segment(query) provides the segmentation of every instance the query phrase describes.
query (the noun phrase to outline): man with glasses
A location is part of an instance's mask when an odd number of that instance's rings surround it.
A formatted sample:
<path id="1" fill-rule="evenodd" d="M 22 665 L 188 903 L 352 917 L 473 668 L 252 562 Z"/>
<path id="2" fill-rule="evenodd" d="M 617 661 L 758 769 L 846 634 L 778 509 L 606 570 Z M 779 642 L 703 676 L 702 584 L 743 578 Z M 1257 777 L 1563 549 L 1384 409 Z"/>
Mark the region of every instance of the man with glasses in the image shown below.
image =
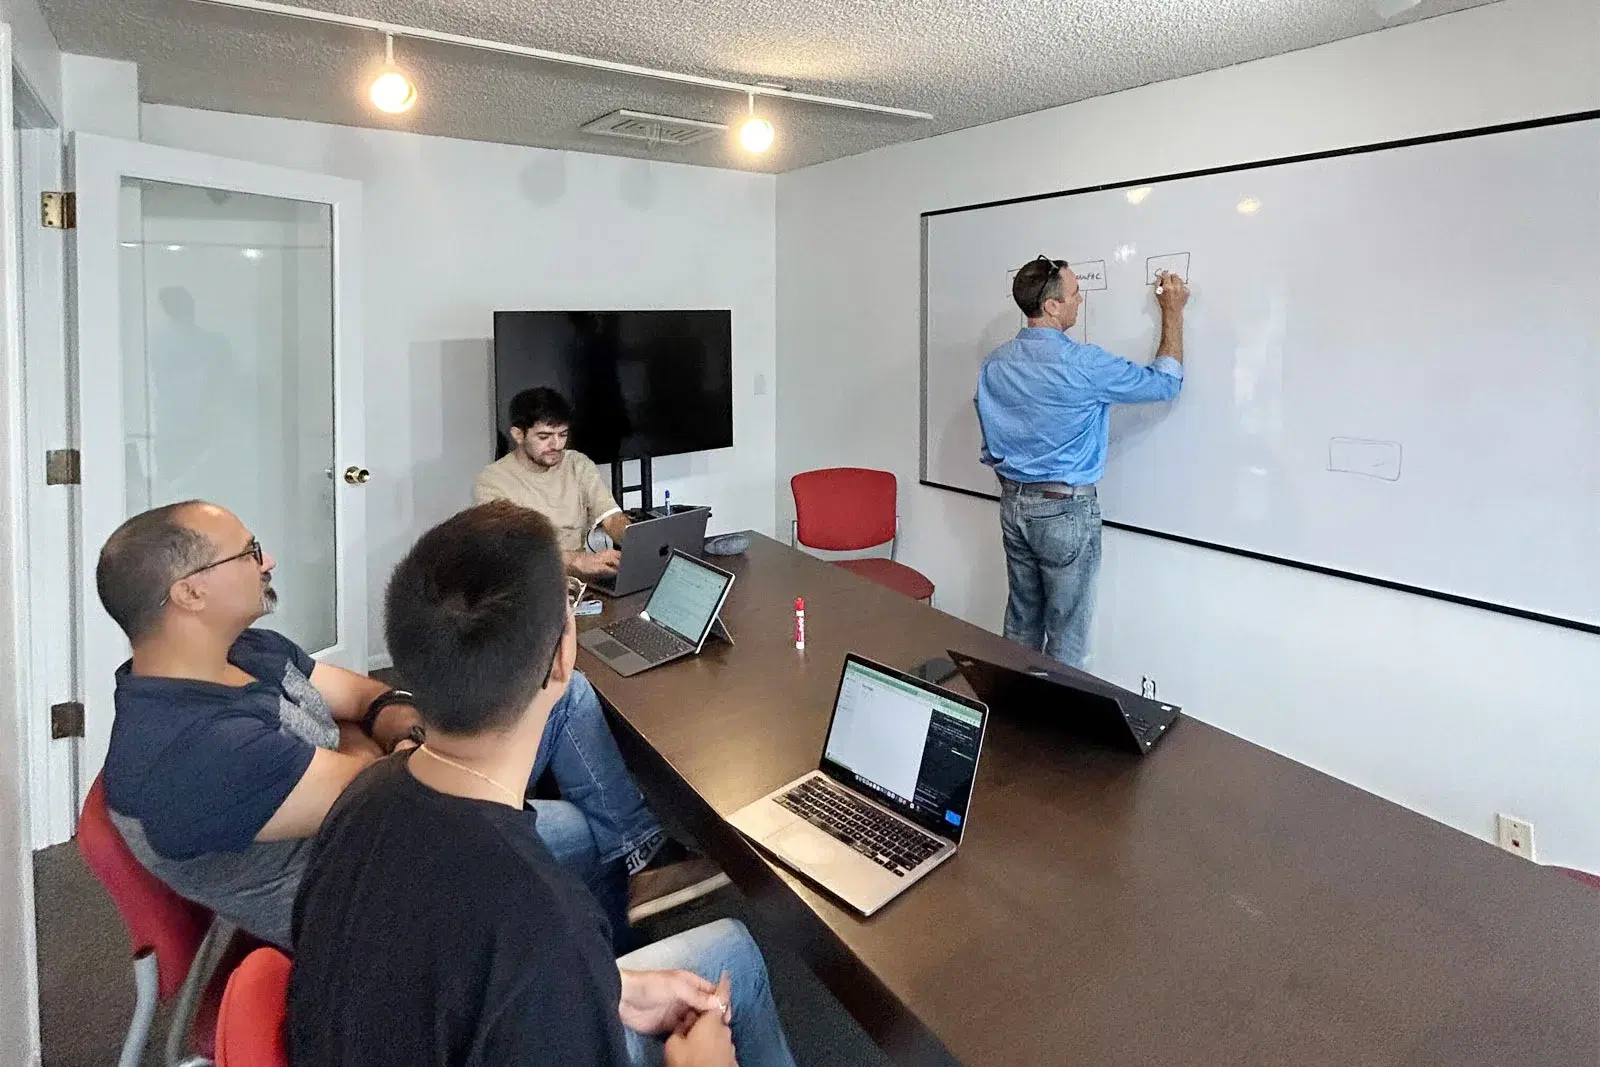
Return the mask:
<path id="1" fill-rule="evenodd" d="M 289 639 L 253 625 L 275 607 L 274 561 L 233 513 L 201 501 L 149 510 L 121 525 L 101 550 L 96 576 L 100 600 L 131 641 L 134 656 L 117 673 L 115 720 L 103 777 L 112 819 L 140 862 L 184 897 L 200 902 L 264 940 L 289 948 L 291 907 L 313 836 L 335 800 L 362 769 L 385 753 L 412 748 L 425 738 L 411 696 L 371 678 L 314 660 Z M 578 673 L 549 718 L 533 775 L 550 769 L 566 802 L 536 801 L 537 831 L 553 853 L 583 877 L 611 917 L 620 939 L 626 932 L 628 876 L 641 871 L 670 844 L 627 773 L 591 686 Z M 658 897 L 694 895 L 685 891 L 719 879 L 703 859 L 649 872 Z"/>
<path id="2" fill-rule="evenodd" d="M 543 514 L 554 525 L 568 572 L 587 579 L 617 573 L 621 553 L 613 547 L 590 552 L 589 537 L 599 529 L 618 544 L 629 522 L 601 478 L 594 462 L 582 453 L 567 447 L 573 415 L 570 403 L 556 390 L 540 387 L 518 392 L 509 405 L 509 431 L 513 446 L 507 454 L 481 470 L 474 481 L 473 498 L 477 504 L 503 499 Z"/>
<path id="3" fill-rule="evenodd" d="M 1155 361 L 1144 367 L 1092 345 L 1078 343 L 1066 333 L 1076 322 L 1083 300 L 1076 277 L 1066 262 L 1041 256 L 1016 271 L 1012 296 L 1027 321 L 1016 337 L 991 352 L 979 370 L 975 402 L 982 435 L 982 461 L 994 469 L 1001 483 L 1001 530 L 1009 571 L 1004 636 L 1079 668 L 1087 658 L 1101 548 L 1101 517 L 1095 489 L 1107 462 L 1110 404 L 1168 401 L 1179 395 L 1183 376 L 1183 310 L 1189 295 L 1184 279 L 1165 271 L 1157 277 L 1155 296 L 1162 320 Z"/>

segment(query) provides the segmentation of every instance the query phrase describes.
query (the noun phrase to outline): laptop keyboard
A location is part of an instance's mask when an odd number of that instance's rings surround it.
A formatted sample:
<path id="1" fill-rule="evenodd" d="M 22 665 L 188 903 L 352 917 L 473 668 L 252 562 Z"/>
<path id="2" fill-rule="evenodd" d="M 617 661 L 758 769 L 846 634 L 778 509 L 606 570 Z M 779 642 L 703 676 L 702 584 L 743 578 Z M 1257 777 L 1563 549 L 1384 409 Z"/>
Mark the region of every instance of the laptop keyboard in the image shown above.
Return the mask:
<path id="1" fill-rule="evenodd" d="M 651 662 L 660 662 L 686 651 L 692 647 L 663 628 L 650 622 L 639 616 L 633 616 L 606 628 L 605 632 L 632 651 Z"/>
<path id="2" fill-rule="evenodd" d="M 776 802 L 898 876 L 902 876 L 938 851 L 942 843 L 846 792 L 811 777 L 786 793 L 774 797 Z"/>

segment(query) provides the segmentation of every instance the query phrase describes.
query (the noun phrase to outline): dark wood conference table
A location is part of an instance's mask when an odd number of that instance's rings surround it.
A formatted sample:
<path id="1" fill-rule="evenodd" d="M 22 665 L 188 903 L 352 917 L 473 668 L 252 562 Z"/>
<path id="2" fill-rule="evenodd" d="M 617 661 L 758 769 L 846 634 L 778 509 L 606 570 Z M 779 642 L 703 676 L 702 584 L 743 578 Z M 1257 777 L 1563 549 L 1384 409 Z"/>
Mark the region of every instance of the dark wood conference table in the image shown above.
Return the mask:
<path id="1" fill-rule="evenodd" d="M 986 1065 L 1213 1065 L 1217 1067 L 1593 1067 L 1600 1062 L 1600 892 L 1186 716 L 1145 760 L 1075 741 L 1048 714 L 992 710 L 963 847 L 955 857 L 873 917 L 865 920 L 760 855 L 719 818 L 816 766 L 846 650 L 904 669 L 950 648 L 1022 667 L 1040 659 L 999 637 L 763 537 L 729 562 L 738 577 L 723 613 L 736 645 L 708 644 L 705 654 L 624 680 L 584 651 L 579 663 L 610 706 L 620 743 L 651 804 L 693 836 L 746 894 L 757 921 L 799 954 L 894 1061 Z M 793 599 L 807 600 L 807 650 L 792 647 Z M 592 625 L 638 609 L 642 596 L 616 602 Z"/>

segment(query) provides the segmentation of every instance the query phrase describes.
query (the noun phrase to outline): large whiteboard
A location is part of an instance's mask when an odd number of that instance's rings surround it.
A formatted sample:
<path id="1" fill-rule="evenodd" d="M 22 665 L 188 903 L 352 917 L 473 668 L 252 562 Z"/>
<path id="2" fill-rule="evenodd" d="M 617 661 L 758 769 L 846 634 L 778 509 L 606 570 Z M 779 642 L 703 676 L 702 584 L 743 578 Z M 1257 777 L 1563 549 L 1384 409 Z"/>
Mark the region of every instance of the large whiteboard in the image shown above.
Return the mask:
<path id="1" fill-rule="evenodd" d="M 996 477 L 981 464 L 973 396 L 979 363 L 1022 324 L 1010 296 L 1010 272 L 1041 253 L 1071 261 L 1086 294 L 1075 336 L 1142 363 L 1153 356 L 1159 319 L 1148 282 L 1153 257 L 1184 255 L 1192 293 L 1186 324 L 1187 382 L 1176 402 L 1114 410 L 1111 459 L 1100 493 L 1107 522 L 1589 627 L 1600 626 L 1600 118 L 1590 115 L 1533 125 L 930 214 L 924 217 L 923 481 L 964 492 L 997 496 Z"/>

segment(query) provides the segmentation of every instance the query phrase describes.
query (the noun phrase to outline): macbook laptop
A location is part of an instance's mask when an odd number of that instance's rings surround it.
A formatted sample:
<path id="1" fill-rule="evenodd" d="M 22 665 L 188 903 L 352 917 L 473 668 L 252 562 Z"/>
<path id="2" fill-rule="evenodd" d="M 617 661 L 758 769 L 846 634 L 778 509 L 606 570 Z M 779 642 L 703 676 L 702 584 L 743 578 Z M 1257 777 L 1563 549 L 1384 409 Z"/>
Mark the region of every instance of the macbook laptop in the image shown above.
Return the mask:
<path id="1" fill-rule="evenodd" d="M 661 577 L 673 550 L 699 556 L 704 543 L 706 526 L 711 512 L 709 506 L 674 510 L 672 514 L 633 523 L 626 528 L 620 543 L 621 560 L 616 575 L 591 580 L 590 588 L 611 597 L 621 597 L 650 588 Z"/>
<path id="2" fill-rule="evenodd" d="M 966 827 L 970 800 L 988 714 L 984 704 L 852 654 L 846 657 L 819 768 L 734 813 L 728 821 L 776 859 L 866 916 L 875 912 L 956 853 Z"/>
<path id="3" fill-rule="evenodd" d="M 673 550 L 642 612 L 605 627 L 586 630 L 579 635 L 579 644 L 625 677 L 686 656 L 698 655 L 716 625 L 718 616 L 735 576 L 681 551 Z"/>
<path id="4" fill-rule="evenodd" d="M 1143 755 L 1150 751 L 1180 714 L 1181 708 L 1140 696 L 1104 681 L 1063 669 L 1043 668 L 1016 669 L 991 663 L 973 656 L 951 651 L 948 655 L 976 694 L 992 708 L 1006 713 L 1014 709 L 1036 718 L 1053 720 L 1081 736 Z"/>

